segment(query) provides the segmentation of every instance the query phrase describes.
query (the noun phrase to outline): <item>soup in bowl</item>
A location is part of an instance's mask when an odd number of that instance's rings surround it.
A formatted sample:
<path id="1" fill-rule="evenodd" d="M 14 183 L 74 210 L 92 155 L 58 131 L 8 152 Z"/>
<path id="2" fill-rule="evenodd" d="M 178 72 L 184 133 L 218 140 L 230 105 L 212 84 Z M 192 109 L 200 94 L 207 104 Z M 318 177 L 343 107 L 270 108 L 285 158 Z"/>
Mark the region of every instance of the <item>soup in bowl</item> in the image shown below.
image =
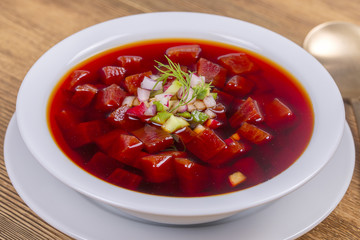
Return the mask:
<path id="1" fill-rule="evenodd" d="M 192 13 L 154 13 L 121 18 L 90 27 L 65 39 L 42 56 L 28 73 L 20 89 L 17 104 L 17 118 L 22 137 L 35 158 L 51 173 L 69 186 L 89 197 L 141 218 L 161 223 L 186 224 L 209 222 L 276 200 L 301 186 L 318 173 L 332 156 L 340 142 L 344 125 L 344 110 L 340 94 L 329 74 L 317 61 L 295 44 L 276 34 L 260 27 L 237 20 L 211 15 Z M 153 27 L 151 31 L 143 25 L 150 22 Z"/>

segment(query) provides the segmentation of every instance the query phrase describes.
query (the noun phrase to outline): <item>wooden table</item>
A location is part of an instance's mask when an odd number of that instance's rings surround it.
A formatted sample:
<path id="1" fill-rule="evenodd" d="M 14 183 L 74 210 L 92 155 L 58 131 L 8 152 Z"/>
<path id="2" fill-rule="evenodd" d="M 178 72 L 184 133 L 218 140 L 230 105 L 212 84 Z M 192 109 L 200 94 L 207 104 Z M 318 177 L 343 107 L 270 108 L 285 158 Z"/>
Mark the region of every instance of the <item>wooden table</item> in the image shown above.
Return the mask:
<path id="1" fill-rule="evenodd" d="M 337 1 L 331 0 L 260 0 L 256 1 L 238 0 L 225 0 L 221 1 L 203 0 L 169 0 L 165 1 L 155 0 L 97 0 L 91 1 L 83 0 L 73 1 L 59 0 L 0 0 L 0 133 L 1 137 L 0 180 L 0 239 L 69 239 L 69 237 L 49 225 L 32 212 L 22 201 L 12 186 L 7 174 L 4 164 L 3 149 L 3 138 L 9 121 L 15 110 L 15 104 L 18 89 L 26 73 L 32 65 L 43 53 L 60 40 L 88 26 L 111 19 L 138 13 L 161 11 L 185 11 L 202 12 L 222 15 L 240 19 L 260 25 L 281 34 L 300 45 L 309 30 L 322 22 L 335 20 L 352 22 L 360 25 L 360 1 L 346 0 Z M 360 165 L 358 160 L 354 175 L 350 186 L 345 196 L 336 209 L 322 223 L 299 239 L 305 240 L 312 239 L 360 239 Z M 354 135 L 356 146 L 360 145 L 353 113 L 350 107 L 346 105 L 347 119 Z M 359 147 L 355 152 L 359 157 Z"/>

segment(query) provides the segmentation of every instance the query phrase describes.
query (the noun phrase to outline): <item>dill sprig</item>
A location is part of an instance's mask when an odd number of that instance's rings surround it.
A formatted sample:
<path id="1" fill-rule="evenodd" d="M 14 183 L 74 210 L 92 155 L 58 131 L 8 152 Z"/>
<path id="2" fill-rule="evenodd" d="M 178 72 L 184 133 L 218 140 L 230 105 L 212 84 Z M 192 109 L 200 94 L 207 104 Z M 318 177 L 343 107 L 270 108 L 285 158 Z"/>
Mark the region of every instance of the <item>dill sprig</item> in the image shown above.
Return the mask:
<path id="1" fill-rule="evenodd" d="M 194 99 L 199 97 L 203 92 L 212 87 L 210 83 L 206 84 L 204 81 L 201 85 L 196 86 L 193 90 L 193 94 L 190 99 L 186 101 L 189 97 L 191 86 L 190 84 L 193 72 L 186 72 L 182 70 L 180 64 L 173 62 L 169 57 L 165 55 L 165 57 L 168 61 L 168 65 L 167 65 L 155 60 L 158 66 L 154 66 L 161 74 L 156 83 L 153 89 L 161 82 L 164 87 L 169 77 L 173 77 L 178 80 L 182 87 L 183 93 L 178 105 L 171 109 L 170 112 L 175 111 L 178 107 L 186 105 Z"/>

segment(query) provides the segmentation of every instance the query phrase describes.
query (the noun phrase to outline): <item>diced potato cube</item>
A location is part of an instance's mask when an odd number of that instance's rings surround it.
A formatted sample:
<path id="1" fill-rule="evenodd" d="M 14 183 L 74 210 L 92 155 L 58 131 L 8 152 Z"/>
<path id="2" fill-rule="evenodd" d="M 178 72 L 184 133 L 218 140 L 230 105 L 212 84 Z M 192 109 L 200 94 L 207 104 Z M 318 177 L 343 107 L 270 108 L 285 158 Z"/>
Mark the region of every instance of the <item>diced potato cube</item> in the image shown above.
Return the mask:
<path id="1" fill-rule="evenodd" d="M 206 109 L 207 108 L 203 101 L 197 100 L 193 103 L 193 104 L 197 110 L 202 111 Z"/>
<path id="2" fill-rule="evenodd" d="M 234 172 L 233 174 L 229 175 L 229 179 L 231 186 L 235 187 L 236 186 L 240 184 L 241 183 L 246 180 L 246 176 L 239 171 Z"/>

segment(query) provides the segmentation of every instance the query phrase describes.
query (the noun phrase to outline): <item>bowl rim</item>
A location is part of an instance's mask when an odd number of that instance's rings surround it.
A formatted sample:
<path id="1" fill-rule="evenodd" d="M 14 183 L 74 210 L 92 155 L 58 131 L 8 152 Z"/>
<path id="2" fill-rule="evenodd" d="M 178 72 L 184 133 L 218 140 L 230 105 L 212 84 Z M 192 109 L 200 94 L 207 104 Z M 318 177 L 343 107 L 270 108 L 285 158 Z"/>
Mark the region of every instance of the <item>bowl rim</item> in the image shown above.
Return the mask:
<path id="1" fill-rule="evenodd" d="M 264 204 L 288 194 L 304 184 L 317 174 L 334 154 L 343 134 L 345 123 L 345 113 L 342 99 L 339 91 L 331 76 L 319 62 L 299 46 L 282 36 L 264 28 L 241 20 L 210 14 L 190 12 L 156 12 L 127 16 L 111 20 L 91 26 L 68 37 L 51 48 L 38 59 L 26 75 L 20 87 L 16 104 L 17 121 L 22 138 L 33 155 L 49 172 L 70 187 L 88 196 L 110 205 L 139 212 L 173 216 L 191 216 L 210 215 L 243 210 Z M 60 78 L 72 67 L 83 60 L 100 52 L 123 44 L 146 39 L 156 39 L 159 38 L 196 38 L 222 42 L 244 48 L 259 54 L 279 64 L 300 80 L 310 97 L 314 111 L 314 127 L 313 136 L 308 147 L 300 158 L 286 170 L 277 176 L 259 185 L 237 192 L 207 197 L 195 197 L 188 198 L 159 196 L 140 193 L 114 186 L 87 173 L 67 158 L 53 141 L 47 125 L 47 111 L 48 99 L 52 90 Z M 34 84 L 41 87 L 33 88 Z M 44 84 L 43 79 L 49 79 Z M 315 162 L 311 157 L 317 157 Z M 152 28 L 146 28 L 151 24 Z"/>

